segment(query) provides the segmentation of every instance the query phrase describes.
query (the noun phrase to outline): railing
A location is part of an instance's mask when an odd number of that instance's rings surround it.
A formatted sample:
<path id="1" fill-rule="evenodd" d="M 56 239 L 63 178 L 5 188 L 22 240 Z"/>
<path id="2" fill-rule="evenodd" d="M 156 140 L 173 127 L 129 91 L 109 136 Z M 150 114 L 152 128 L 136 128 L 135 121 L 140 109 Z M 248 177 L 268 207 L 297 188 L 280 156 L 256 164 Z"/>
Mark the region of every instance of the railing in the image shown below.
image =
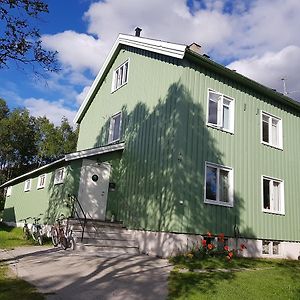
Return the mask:
<path id="1" fill-rule="evenodd" d="M 72 206 L 72 216 L 74 217 L 76 216 L 82 228 L 81 243 L 83 240 L 83 239 L 86 223 L 87 225 L 87 218 L 85 213 L 81 205 L 81 204 L 76 196 L 77 195 L 72 194 L 68 194 L 68 198 L 71 200 Z M 79 214 L 77 210 L 77 208 L 78 206 L 80 210 L 83 217 L 83 224 L 82 222 L 82 218 Z"/>

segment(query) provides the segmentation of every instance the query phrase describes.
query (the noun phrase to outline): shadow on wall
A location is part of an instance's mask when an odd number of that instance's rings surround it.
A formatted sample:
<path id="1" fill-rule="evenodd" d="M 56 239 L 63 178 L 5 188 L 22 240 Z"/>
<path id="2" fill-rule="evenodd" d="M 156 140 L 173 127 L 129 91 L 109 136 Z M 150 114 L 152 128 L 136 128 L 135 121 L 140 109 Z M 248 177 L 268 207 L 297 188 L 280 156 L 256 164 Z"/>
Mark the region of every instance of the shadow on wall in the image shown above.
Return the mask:
<path id="1" fill-rule="evenodd" d="M 227 236 L 241 236 L 251 238 L 255 237 L 254 233 L 241 221 L 241 213 L 244 209 L 244 201 L 238 194 L 234 194 L 234 208 L 207 204 L 204 204 L 205 161 L 222 165 L 228 165 L 223 162 L 223 155 L 215 140 L 208 130 L 202 106 L 192 99 L 191 95 L 179 81 L 171 85 L 165 99 L 159 99 L 158 104 L 152 109 L 148 108 L 140 99 L 132 111 L 127 111 L 127 107 L 123 107 L 122 136 L 126 144 L 120 163 L 117 167 L 119 191 L 118 204 L 118 217 L 128 228 L 181 233 L 204 234 L 208 231 L 215 233 L 223 233 Z M 99 134 L 96 145 L 100 146 L 107 139 L 108 121 Z M 157 239 L 158 247 L 169 241 L 163 239 Z"/>

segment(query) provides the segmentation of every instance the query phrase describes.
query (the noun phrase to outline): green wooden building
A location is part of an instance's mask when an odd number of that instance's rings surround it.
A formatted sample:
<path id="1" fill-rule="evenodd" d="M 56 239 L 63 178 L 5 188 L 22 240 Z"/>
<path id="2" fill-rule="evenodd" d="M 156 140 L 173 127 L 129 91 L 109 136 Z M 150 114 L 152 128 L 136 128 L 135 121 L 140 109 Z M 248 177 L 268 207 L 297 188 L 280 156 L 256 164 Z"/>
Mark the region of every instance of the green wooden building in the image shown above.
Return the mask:
<path id="1" fill-rule="evenodd" d="M 151 254 L 167 255 L 173 252 L 177 244 L 185 245 L 187 241 L 204 235 L 209 231 L 216 234 L 224 233 L 230 245 L 237 239 L 249 245 L 245 255 L 263 256 L 298 257 L 300 249 L 300 187 L 297 183 L 300 165 L 298 150 L 300 146 L 300 105 L 291 99 L 214 62 L 206 55 L 201 53 L 201 47 L 196 44 L 188 46 L 121 34 L 117 39 L 74 120 L 80 126 L 77 152 L 66 155 L 63 159 L 7 182 L 0 187 L 8 188 L 4 216 L 6 222 L 18 223 L 19 219 L 40 213 L 51 217 L 66 209 L 67 194 L 75 194 L 91 219 L 110 220 L 112 216 L 126 226 L 139 242 L 140 249 Z"/>

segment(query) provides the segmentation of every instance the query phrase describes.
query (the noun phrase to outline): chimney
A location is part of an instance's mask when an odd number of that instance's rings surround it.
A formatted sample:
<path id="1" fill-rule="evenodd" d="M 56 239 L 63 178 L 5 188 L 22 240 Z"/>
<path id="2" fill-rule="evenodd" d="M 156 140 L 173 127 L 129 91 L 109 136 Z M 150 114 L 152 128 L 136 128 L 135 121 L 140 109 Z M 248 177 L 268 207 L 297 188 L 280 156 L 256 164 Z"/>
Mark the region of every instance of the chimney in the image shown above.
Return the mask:
<path id="1" fill-rule="evenodd" d="M 141 34 L 142 29 L 138 27 L 136 27 L 135 30 L 135 36 L 140 37 L 140 32 Z"/>
<path id="2" fill-rule="evenodd" d="M 189 45 L 189 49 L 194 52 L 198 54 L 202 54 L 201 46 L 200 45 L 196 43 L 191 43 L 193 44 Z"/>

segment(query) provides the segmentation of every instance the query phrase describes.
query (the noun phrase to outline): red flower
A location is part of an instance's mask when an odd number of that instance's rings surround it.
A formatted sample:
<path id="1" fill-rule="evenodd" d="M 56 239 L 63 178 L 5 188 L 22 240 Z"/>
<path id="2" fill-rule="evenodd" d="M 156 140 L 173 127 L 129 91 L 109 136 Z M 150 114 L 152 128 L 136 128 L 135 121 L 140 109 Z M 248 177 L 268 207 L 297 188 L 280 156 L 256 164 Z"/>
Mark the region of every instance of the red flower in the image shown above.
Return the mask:
<path id="1" fill-rule="evenodd" d="M 228 255 L 231 259 L 233 257 L 233 253 L 231 252 L 229 252 Z"/>
<path id="2" fill-rule="evenodd" d="M 219 239 L 224 239 L 224 233 L 221 233 L 218 235 Z"/>
<path id="3" fill-rule="evenodd" d="M 210 237 L 212 237 L 212 233 L 211 232 L 207 232 L 207 236 Z"/>
<path id="4" fill-rule="evenodd" d="M 247 247 L 243 244 L 241 244 L 240 247 L 241 250 L 247 249 Z"/>
<path id="5" fill-rule="evenodd" d="M 225 247 L 224 245 L 224 249 L 225 251 L 229 251 L 229 246 L 226 245 Z"/>
<path id="6" fill-rule="evenodd" d="M 207 244 L 206 240 L 202 240 L 202 246 L 205 247 L 206 247 L 206 242 Z"/>
<path id="7" fill-rule="evenodd" d="M 209 250 L 211 250 L 215 247 L 214 246 L 213 244 L 208 244 L 208 246 L 207 246 Z"/>

